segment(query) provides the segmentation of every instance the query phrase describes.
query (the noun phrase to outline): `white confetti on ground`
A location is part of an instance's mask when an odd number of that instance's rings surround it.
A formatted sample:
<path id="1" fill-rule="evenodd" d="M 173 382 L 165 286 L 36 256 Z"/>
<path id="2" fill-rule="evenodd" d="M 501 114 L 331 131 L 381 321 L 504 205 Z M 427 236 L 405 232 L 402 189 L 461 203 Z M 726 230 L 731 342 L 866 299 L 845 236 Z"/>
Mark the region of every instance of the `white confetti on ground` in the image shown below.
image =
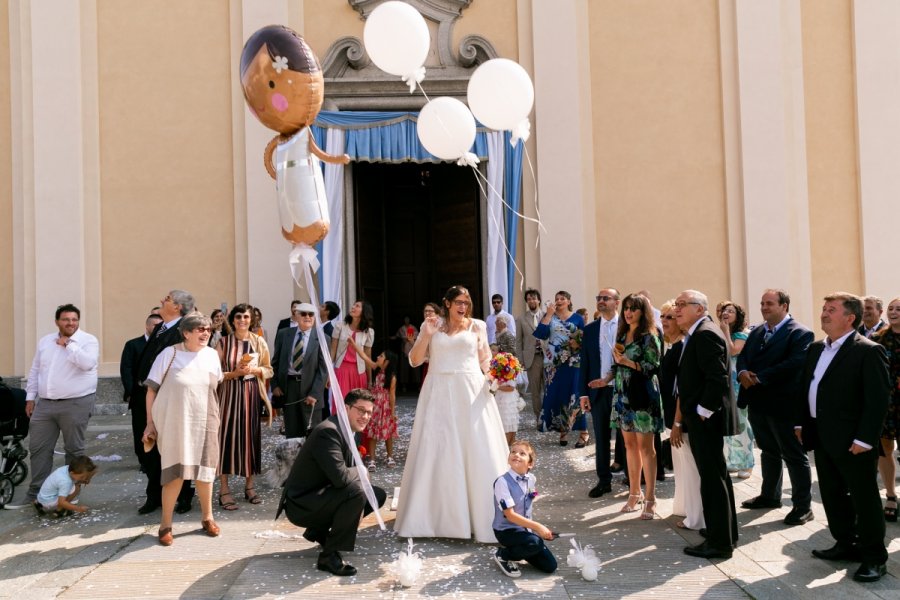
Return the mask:
<path id="1" fill-rule="evenodd" d="M 108 456 L 102 455 L 92 456 L 91 460 L 95 462 L 116 462 L 124 460 L 120 455 L 114 454 Z"/>
<path id="2" fill-rule="evenodd" d="M 254 538 L 261 539 L 303 539 L 301 535 L 294 535 L 274 530 L 263 530 L 265 531 L 255 532 L 253 535 Z"/>
<path id="3" fill-rule="evenodd" d="M 109 434 L 107 433 L 102 433 L 98 435 L 97 435 L 96 439 L 101 440 L 105 439 L 107 438 Z"/>

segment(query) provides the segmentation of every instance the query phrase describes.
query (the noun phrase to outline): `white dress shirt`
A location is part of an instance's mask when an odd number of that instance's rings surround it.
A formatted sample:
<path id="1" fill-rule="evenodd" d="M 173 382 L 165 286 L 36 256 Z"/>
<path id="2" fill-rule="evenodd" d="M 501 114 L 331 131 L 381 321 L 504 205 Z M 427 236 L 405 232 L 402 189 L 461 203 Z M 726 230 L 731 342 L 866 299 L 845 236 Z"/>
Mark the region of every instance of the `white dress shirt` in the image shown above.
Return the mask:
<path id="1" fill-rule="evenodd" d="M 97 338 L 79 329 L 73 335 L 66 346 L 58 345 L 59 333 L 48 334 L 39 341 L 26 386 L 26 400 L 33 400 L 37 398 L 60 399 L 79 398 L 96 392 L 98 378 L 99 344 Z"/>
<path id="2" fill-rule="evenodd" d="M 816 365 L 810 385 L 808 396 L 808 403 L 811 417 L 816 419 L 817 411 L 817 392 L 819 383 L 839 350 L 846 340 L 857 331 L 852 330 L 847 333 L 833 342 L 828 338 L 825 339 L 824 347 Z M 872 446 L 858 440 L 854 440 L 854 443 L 867 449 L 871 449 Z"/>
<path id="3" fill-rule="evenodd" d="M 601 378 L 606 378 L 612 370 L 613 362 L 613 354 L 612 350 L 615 344 L 615 340 L 618 327 L 619 316 L 617 312 L 612 319 L 608 320 L 602 317 L 600 320 L 600 331 L 599 340 L 601 360 Z"/>

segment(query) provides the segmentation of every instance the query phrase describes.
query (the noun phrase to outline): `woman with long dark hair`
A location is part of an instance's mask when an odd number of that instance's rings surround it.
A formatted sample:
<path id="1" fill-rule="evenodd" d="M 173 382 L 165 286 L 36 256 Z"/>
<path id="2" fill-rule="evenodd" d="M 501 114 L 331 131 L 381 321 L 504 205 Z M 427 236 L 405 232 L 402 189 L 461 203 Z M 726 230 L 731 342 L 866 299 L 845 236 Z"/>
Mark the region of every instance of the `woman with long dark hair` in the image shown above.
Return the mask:
<path id="1" fill-rule="evenodd" d="M 375 337 L 375 332 L 371 326 L 374 321 L 374 309 L 368 301 L 360 299 L 353 304 L 343 322 L 335 326 L 331 340 L 330 350 L 342 394 L 356 388 L 369 389 L 369 370 L 362 353 L 370 360 Z M 332 405 L 332 415 L 334 410 Z"/>
<path id="2" fill-rule="evenodd" d="M 472 318 L 472 300 L 467 288 L 453 285 L 443 298 L 443 321 L 437 315 L 426 318 L 408 359 L 416 367 L 429 357 L 430 369 L 419 396 L 407 458 L 402 480 L 395 529 L 401 537 L 440 537 L 470 539 L 473 535 L 478 542 L 497 543 L 492 526 L 494 517 L 493 482 L 507 470 L 507 446 L 500 415 L 485 376 L 491 359 L 485 322 Z"/>
<path id="3" fill-rule="evenodd" d="M 731 381 L 736 398 L 741 388 L 737 378 L 736 366 L 737 358 L 743 348 L 748 336 L 746 329 L 746 313 L 742 306 L 727 300 L 717 305 L 717 314 L 720 327 L 724 335 L 731 364 Z M 748 411 L 746 407 L 738 410 L 739 420 L 743 427 L 742 433 L 732 436 L 725 436 L 725 457 L 728 471 L 735 474 L 742 479 L 750 478 L 754 466 L 753 435 L 748 418 Z"/>
<path id="4" fill-rule="evenodd" d="M 662 402 L 658 380 L 662 351 L 660 336 L 655 324 L 651 304 L 644 295 L 630 294 L 623 299 L 617 334 L 617 342 L 613 350 L 614 392 L 611 416 L 612 426 L 621 430 L 626 447 L 629 483 L 629 499 L 620 512 L 634 512 L 644 502 L 640 519 L 654 519 L 656 506 L 655 489 L 657 470 L 656 452 L 654 446 L 654 435 L 664 430 Z M 646 500 L 641 496 L 641 471 L 646 481 Z"/>

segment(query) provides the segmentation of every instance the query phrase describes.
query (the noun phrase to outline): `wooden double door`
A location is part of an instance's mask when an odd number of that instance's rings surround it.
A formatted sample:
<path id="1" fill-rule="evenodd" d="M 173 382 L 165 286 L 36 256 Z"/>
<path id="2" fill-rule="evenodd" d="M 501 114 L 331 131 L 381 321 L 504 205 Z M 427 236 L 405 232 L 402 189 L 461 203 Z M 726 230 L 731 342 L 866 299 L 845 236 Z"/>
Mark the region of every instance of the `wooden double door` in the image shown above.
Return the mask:
<path id="1" fill-rule="evenodd" d="M 373 352 L 384 350 L 387 339 L 397 331 L 407 316 L 417 328 L 422 320 L 422 307 L 427 302 L 438 303 L 450 285 L 461 284 L 471 291 L 475 314 L 480 317 L 483 291 L 482 222 L 477 181 L 469 168 L 448 164 L 389 164 L 361 162 L 354 164 L 354 199 L 357 295 L 371 302 L 375 310 L 376 343 Z"/>

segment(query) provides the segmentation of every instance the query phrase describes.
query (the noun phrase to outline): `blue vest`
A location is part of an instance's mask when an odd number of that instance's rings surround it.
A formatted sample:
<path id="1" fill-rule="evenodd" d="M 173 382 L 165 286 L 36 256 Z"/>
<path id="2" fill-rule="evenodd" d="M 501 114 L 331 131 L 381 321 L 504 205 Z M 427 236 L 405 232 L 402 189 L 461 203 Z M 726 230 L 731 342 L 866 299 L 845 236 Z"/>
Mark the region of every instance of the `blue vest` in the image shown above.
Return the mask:
<path id="1" fill-rule="evenodd" d="M 522 490 L 517 480 L 508 472 L 500 478 L 505 478 L 514 503 L 513 507 L 516 513 L 529 519 L 532 517 L 532 498 Z M 495 498 L 494 509 L 494 517 L 492 526 L 494 530 L 518 530 L 525 531 L 526 529 L 518 525 L 511 523 L 505 516 Z"/>

